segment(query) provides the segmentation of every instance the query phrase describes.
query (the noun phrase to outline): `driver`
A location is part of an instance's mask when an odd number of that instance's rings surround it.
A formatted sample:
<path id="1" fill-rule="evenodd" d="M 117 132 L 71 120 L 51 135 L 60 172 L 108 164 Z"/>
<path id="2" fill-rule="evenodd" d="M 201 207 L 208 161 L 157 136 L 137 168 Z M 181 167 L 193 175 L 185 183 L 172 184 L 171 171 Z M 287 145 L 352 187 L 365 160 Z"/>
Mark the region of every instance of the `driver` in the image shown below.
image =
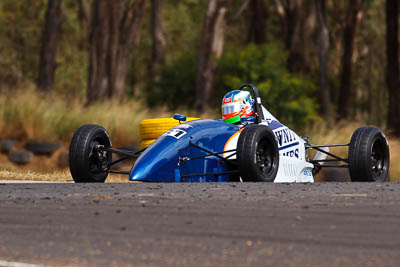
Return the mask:
<path id="1" fill-rule="evenodd" d="M 223 120 L 227 123 L 233 124 L 237 124 L 243 122 L 255 122 L 254 111 L 255 110 L 254 101 L 249 91 L 234 90 L 229 92 L 223 97 L 222 104 L 222 116 Z"/>

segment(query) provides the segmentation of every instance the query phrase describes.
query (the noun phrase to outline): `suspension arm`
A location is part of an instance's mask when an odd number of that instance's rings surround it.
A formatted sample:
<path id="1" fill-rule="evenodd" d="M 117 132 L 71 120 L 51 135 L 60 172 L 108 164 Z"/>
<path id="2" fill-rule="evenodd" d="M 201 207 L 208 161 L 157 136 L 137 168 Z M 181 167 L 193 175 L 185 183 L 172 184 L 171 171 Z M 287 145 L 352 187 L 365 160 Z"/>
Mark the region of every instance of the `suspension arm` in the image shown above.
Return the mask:
<path id="1" fill-rule="evenodd" d="M 309 147 L 326 154 L 329 156 L 333 157 L 334 158 L 338 161 L 342 161 L 346 163 L 349 163 L 348 159 L 343 159 L 345 158 L 340 157 L 329 152 L 325 151 L 319 147 L 317 146 L 306 146 Z M 311 160 L 310 162 L 312 162 Z"/>
<path id="2" fill-rule="evenodd" d="M 232 161 L 229 161 L 230 160 L 219 155 L 220 154 L 228 152 L 233 152 L 237 150 L 229 150 L 222 152 L 213 152 L 194 143 L 190 141 L 189 144 L 191 146 L 193 146 L 199 149 L 208 153 L 209 154 L 204 156 L 215 156 L 220 159 L 224 161 L 232 163 L 237 165 L 237 163 Z M 193 158 L 189 158 L 189 160 L 191 159 L 195 159 Z M 202 155 L 201 157 L 203 157 Z"/>
<path id="3" fill-rule="evenodd" d="M 97 149 L 109 152 L 114 153 L 125 156 L 133 158 L 137 158 L 145 149 L 140 150 L 136 152 L 134 152 L 126 150 L 117 149 L 105 147 L 102 145 L 97 145 L 96 147 Z"/>

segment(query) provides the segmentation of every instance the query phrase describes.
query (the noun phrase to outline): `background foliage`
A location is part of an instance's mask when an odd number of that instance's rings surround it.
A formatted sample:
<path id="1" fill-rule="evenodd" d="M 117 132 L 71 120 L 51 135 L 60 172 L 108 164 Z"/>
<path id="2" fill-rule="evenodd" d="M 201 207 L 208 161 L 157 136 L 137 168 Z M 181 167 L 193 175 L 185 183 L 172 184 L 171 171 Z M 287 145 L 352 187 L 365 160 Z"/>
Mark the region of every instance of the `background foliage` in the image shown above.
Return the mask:
<path id="1" fill-rule="evenodd" d="M 298 127 L 313 122 L 318 119 L 317 110 L 318 107 L 315 98 L 317 87 L 312 82 L 295 75 L 288 72 L 285 66 L 287 57 L 287 54 L 274 44 L 258 46 L 251 44 L 242 48 L 229 47 L 220 62 L 220 72 L 219 100 L 226 91 L 239 88 L 244 83 L 252 83 L 259 89 L 263 104 L 268 109 L 280 120 L 292 126 Z"/>
<path id="2" fill-rule="evenodd" d="M 138 143 L 137 125 L 143 119 L 153 117 L 164 117 L 176 112 L 198 117 L 218 117 L 221 98 L 227 91 L 236 89 L 244 83 L 251 83 L 257 86 L 261 93 L 263 104 L 281 121 L 314 138 L 316 143 L 347 142 L 354 128 L 367 123 L 385 127 L 388 101 L 385 79 L 385 64 L 386 60 L 385 45 L 385 0 L 365 0 L 354 45 L 352 88 L 351 115 L 355 124 L 324 125 L 320 117 L 319 90 L 318 25 L 310 25 L 313 33 L 299 45 L 305 52 L 305 71 L 294 73 L 289 70 L 287 61 L 291 54 L 285 43 L 285 32 L 282 25 L 282 18 L 276 7 L 276 2 L 289 3 L 285 1 L 265 0 L 267 43 L 257 45 L 249 38 L 250 14 L 248 10 L 240 11 L 244 1 L 229 1 L 226 19 L 224 53 L 217 63 L 215 94 L 215 109 L 206 114 L 200 114 L 193 111 L 195 100 L 196 64 L 201 41 L 202 27 L 207 1 L 201 0 L 165 0 L 163 9 L 166 44 L 166 63 L 157 72 L 159 79 L 154 81 L 151 73 L 152 49 L 151 0 L 147 2 L 139 36 L 131 50 L 126 86 L 127 97 L 122 103 L 113 100 L 97 103 L 89 107 L 85 105 L 88 85 L 89 53 L 89 32 L 79 12 L 79 0 L 62 0 L 63 20 L 56 61 L 56 75 L 52 93 L 47 95 L 37 92 L 35 83 L 37 79 L 41 44 L 48 0 L 1 0 L 0 5 L 0 138 L 68 141 L 76 128 L 85 123 L 100 123 L 109 130 L 116 146 Z M 334 120 L 337 114 L 343 49 L 343 32 L 345 27 L 347 10 L 355 1 L 327 0 L 327 21 L 329 32 L 329 82 L 331 102 L 331 116 Z M 391 139 L 391 151 L 399 151 L 399 140 Z M 306 9 L 299 9 L 299 16 L 310 17 Z M 294 1 L 309 5 L 310 1 Z M 340 136 L 331 136 L 337 132 Z"/>
<path id="3" fill-rule="evenodd" d="M 319 108 L 317 101 L 318 97 L 319 67 L 316 50 L 318 37 L 314 34 L 304 45 L 309 50 L 307 61 L 310 66 L 310 72 L 295 74 L 289 72 L 285 63 L 289 55 L 284 43 L 280 18 L 277 13 L 273 1 L 266 1 L 267 21 L 268 42 L 264 45 L 256 45 L 249 42 L 247 32 L 249 24 L 247 12 L 237 15 L 242 3 L 230 0 L 227 18 L 225 49 L 223 56 L 218 63 L 218 67 L 215 106 L 218 115 L 221 96 L 228 90 L 236 89 L 245 82 L 251 82 L 259 88 L 266 106 L 284 122 L 297 127 L 317 121 Z M 167 106 L 172 110 L 182 106 L 191 108 L 195 100 L 194 95 L 196 63 L 206 2 L 199 0 L 164 0 L 164 22 L 167 41 L 166 52 L 166 65 L 159 71 L 161 79 L 157 82 L 151 82 L 150 75 L 152 37 L 151 32 L 151 4 L 147 5 L 139 39 L 133 47 L 126 87 L 128 97 L 143 100 L 152 105 Z M 1 0 L 0 5 L 0 90 L 11 90 L 35 83 L 38 73 L 39 53 L 47 4 L 46 0 L 27 1 Z M 385 52 L 385 2 L 381 0 L 369 0 L 363 13 L 355 45 L 353 85 L 354 95 L 351 111 L 357 119 L 384 126 L 386 116 L 387 96 L 385 88 L 384 66 Z M 83 26 L 79 13 L 78 0 L 63 0 L 63 19 L 61 39 L 56 60 L 57 66 L 54 90 L 63 96 L 85 98 L 88 78 L 88 32 Z M 330 31 L 329 74 L 333 111 L 334 117 L 338 95 L 339 80 L 341 65 L 340 59 L 343 51 L 342 36 L 347 5 L 346 1 L 327 1 L 328 27 Z"/>

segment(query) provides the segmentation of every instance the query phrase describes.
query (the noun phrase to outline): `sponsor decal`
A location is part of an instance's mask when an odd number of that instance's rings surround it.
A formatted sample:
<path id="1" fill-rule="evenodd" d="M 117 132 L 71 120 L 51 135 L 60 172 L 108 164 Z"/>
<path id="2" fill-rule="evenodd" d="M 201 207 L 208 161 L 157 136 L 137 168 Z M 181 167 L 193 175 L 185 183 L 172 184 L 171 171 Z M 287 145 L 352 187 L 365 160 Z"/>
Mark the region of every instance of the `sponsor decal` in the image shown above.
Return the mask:
<path id="1" fill-rule="evenodd" d="M 291 130 L 286 127 L 276 130 L 274 132 L 278 144 L 279 150 L 285 150 L 296 146 L 300 144 L 299 143 L 295 135 Z M 283 156 L 294 157 L 299 158 L 299 149 L 297 148 L 293 148 L 292 150 L 286 151 L 282 154 Z"/>
<path id="2" fill-rule="evenodd" d="M 181 124 L 174 127 L 175 128 L 180 128 L 185 129 L 192 128 L 192 126 L 188 124 Z"/>
<path id="3" fill-rule="evenodd" d="M 275 120 L 271 119 L 268 119 L 267 117 L 268 127 L 270 127 L 274 132 L 277 129 L 284 127 L 284 125 L 283 125 L 279 122 Z"/>
<path id="4" fill-rule="evenodd" d="M 232 97 L 227 97 L 229 98 L 224 98 L 224 104 L 226 104 L 232 102 Z"/>
<path id="5" fill-rule="evenodd" d="M 169 136 L 176 138 L 177 139 L 179 139 L 188 133 L 183 130 L 174 128 L 169 130 L 163 134 Z"/>
<path id="6" fill-rule="evenodd" d="M 296 139 L 293 132 L 287 128 L 284 128 L 280 130 L 277 130 L 274 132 L 277 139 L 278 145 L 280 147 L 287 144 L 292 142 Z"/>
<path id="7" fill-rule="evenodd" d="M 297 148 L 292 150 L 282 153 L 284 154 L 281 155 L 289 157 L 294 157 L 299 158 L 299 149 Z"/>

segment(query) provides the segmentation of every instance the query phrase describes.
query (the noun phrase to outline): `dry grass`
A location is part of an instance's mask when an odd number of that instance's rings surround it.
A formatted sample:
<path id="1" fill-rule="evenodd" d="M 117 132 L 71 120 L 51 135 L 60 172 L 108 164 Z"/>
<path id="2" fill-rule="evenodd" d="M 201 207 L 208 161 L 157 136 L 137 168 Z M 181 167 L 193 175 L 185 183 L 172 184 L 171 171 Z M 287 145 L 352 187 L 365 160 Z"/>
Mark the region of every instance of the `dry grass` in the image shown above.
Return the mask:
<path id="1" fill-rule="evenodd" d="M 106 128 L 112 138 L 113 144 L 118 145 L 131 145 L 139 142 L 138 131 L 138 126 L 141 120 L 148 118 L 161 117 L 171 117 L 172 113 L 163 108 L 149 109 L 141 102 L 134 100 L 128 100 L 121 103 L 117 101 L 106 101 L 86 107 L 83 100 L 71 99 L 67 99 L 62 96 L 53 94 L 47 95 L 39 93 L 32 88 L 21 90 L 17 90 L 10 93 L 2 93 L 0 96 L 0 138 L 7 138 L 21 140 L 61 140 L 69 143 L 74 131 L 80 126 L 84 124 L 99 124 Z M 177 112 L 186 113 L 188 110 L 178 110 Z M 191 116 L 198 115 L 192 112 L 186 114 Z"/>
<path id="2" fill-rule="evenodd" d="M 400 140 L 397 138 L 392 138 L 389 136 L 389 140 L 390 160 L 390 181 L 395 181 L 400 182 L 400 165 L 397 165 L 397 161 L 398 163 L 400 159 Z"/>
<path id="3" fill-rule="evenodd" d="M 315 126 L 311 129 L 310 134 L 311 143 L 316 144 L 345 144 L 350 142 L 350 139 L 354 131 L 359 127 L 367 125 L 360 122 L 342 122 L 329 129 L 324 126 Z M 395 164 L 400 158 L 400 139 L 394 137 L 390 135 L 387 135 L 389 143 L 390 157 L 390 170 L 389 177 L 390 181 L 400 181 L 400 165 Z M 332 148 L 331 151 L 343 157 L 347 157 L 348 147 L 341 147 L 339 148 Z"/>
<path id="4" fill-rule="evenodd" d="M 28 181 L 52 182 L 74 182 L 70 174 L 69 170 L 52 172 L 50 173 L 45 173 L 29 171 L 18 171 L 6 169 L 0 169 L 0 180 Z M 114 175 L 109 175 L 106 181 L 108 183 L 122 183 L 129 182 L 128 176 Z"/>
<path id="5" fill-rule="evenodd" d="M 109 131 L 114 146 L 123 146 L 136 144 L 140 141 L 138 135 L 138 126 L 141 120 L 148 118 L 169 117 L 174 113 L 180 113 L 195 117 L 210 118 L 218 116 L 214 113 L 200 114 L 186 110 L 177 110 L 173 112 L 169 112 L 162 108 L 150 109 L 139 101 L 131 100 L 120 103 L 116 101 L 106 101 L 86 108 L 83 100 L 71 99 L 58 95 L 46 95 L 36 92 L 32 86 L 23 90 L 16 90 L 10 93 L 1 93 L 0 98 L 0 138 L 7 138 L 25 141 L 30 140 L 61 140 L 66 144 L 61 152 L 66 152 L 68 144 L 74 131 L 81 125 L 89 123 L 100 124 Z M 46 159 L 40 158 L 29 166 L 21 167 L 8 163 L 5 156 L 0 155 L 0 175 L 0 179 L 13 179 L 20 180 L 29 179 L 45 181 L 71 181 L 68 171 L 46 173 L 47 169 L 54 170 L 54 164 L 58 159 L 58 154 Z M 309 136 L 313 144 L 348 143 L 352 134 L 356 128 L 365 125 L 361 122 L 343 122 L 331 128 L 319 123 L 302 132 Z M 400 158 L 400 140 L 388 135 L 391 157 L 390 177 L 391 181 L 400 181 L 400 166 L 395 164 Z M 335 148 L 335 152 L 340 155 L 347 156 L 347 148 Z M 127 177 L 117 178 L 113 177 L 107 181 L 127 181 Z M 32 169 L 39 172 L 31 172 Z"/>
<path id="6" fill-rule="evenodd" d="M 58 163 L 63 154 L 68 152 L 68 145 L 75 130 L 80 126 L 86 124 L 100 124 L 110 133 L 114 147 L 127 146 L 139 143 L 138 126 L 141 120 L 149 118 L 164 117 L 171 117 L 173 113 L 181 113 L 190 116 L 202 117 L 192 111 L 181 109 L 171 113 L 164 108 L 149 108 L 139 101 L 129 100 L 121 103 L 117 101 L 105 101 L 86 108 L 84 99 L 74 99 L 55 94 L 44 94 L 35 90 L 33 85 L 24 88 L 16 89 L 11 92 L 1 92 L 0 97 L 0 139 L 11 139 L 21 141 L 17 149 L 23 149 L 27 140 L 46 141 L 64 141 L 64 146 L 50 157 L 35 157 L 31 163 L 21 166 L 11 163 L 4 154 L 0 154 L 0 179 L 52 181 L 72 181 L 68 170 L 64 169 L 58 169 Z M 107 181 L 112 182 L 128 182 L 128 177 L 122 176 L 110 175 Z M 215 117 L 211 114 L 201 114 L 204 118 L 208 116 Z"/>
<path id="7" fill-rule="evenodd" d="M 30 181 L 49 181 L 55 182 L 53 181 L 62 182 L 68 182 L 72 181 L 72 178 L 68 171 L 64 171 L 49 173 L 43 173 L 28 171 L 16 171 L 5 169 L 0 169 L 0 180 L 7 180 Z"/>
<path id="8" fill-rule="evenodd" d="M 353 123 L 342 123 L 337 125 L 331 129 L 324 127 L 322 127 L 311 129 L 309 136 L 313 144 L 327 144 L 342 143 L 344 144 L 349 142 L 352 134 L 359 127 L 364 124 L 352 122 Z M 17 180 L 27 180 L 50 181 L 64 181 L 62 182 L 72 181 L 72 177 L 70 175 L 68 170 L 50 173 L 38 172 L 33 172 L 29 171 L 29 166 L 21 171 L 15 166 L 2 166 L 8 169 L 0 169 L 0 179 Z M 395 163 L 400 160 L 400 139 L 388 136 L 391 160 L 390 173 L 390 181 L 400 181 L 400 166 Z M 128 182 L 128 178 L 125 176 L 110 176 L 107 180 L 107 182 Z M 347 148 L 333 148 L 331 151 L 346 158 L 347 155 Z M 34 161 L 32 165 L 39 166 L 39 160 L 43 165 L 46 159 L 41 158 L 35 163 Z M 4 162 L 5 156 L 0 155 L 0 162 Z M 46 160 L 52 160 L 51 158 Z"/>

